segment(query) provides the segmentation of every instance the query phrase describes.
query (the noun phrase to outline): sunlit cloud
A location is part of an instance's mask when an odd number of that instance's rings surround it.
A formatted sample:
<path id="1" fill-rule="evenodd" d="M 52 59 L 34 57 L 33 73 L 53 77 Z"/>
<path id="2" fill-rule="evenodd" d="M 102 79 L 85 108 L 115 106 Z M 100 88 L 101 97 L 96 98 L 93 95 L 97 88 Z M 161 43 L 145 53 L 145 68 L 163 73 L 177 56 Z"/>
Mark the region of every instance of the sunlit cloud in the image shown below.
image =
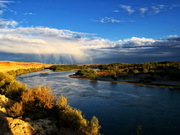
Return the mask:
<path id="1" fill-rule="evenodd" d="M 54 61 L 59 62 L 63 59 L 70 58 L 68 57 L 73 57 L 74 61 L 81 62 L 86 61 L 87 57 L 89 59 L 88 55 L 84 53 L 84 49 L 86 49 L 86 47 L 84 47 L 85 42 L 87 41 L 85 37 L 90 35 L 92 34 L 83 33 L 79 32 L 75 32 L 68 30 L 64 30 L 54 29 L 46 27 L 32 27 L 34 28 L 28 27 L 20 27 L 18 28 L 10 28 L 0 29 L 0 52 L 4 52 L 9 53 L 34 55 L 39 56 L 39 59 L 42 59 L 42 57 L 47 59 L 53 56 L 53 59 L 50 60 Z"/>
<path id="2" fill-rule="evenodd" d="M 125 56 L 128 58 L 132 55 L 138 55 L 143 52 L 143 55 L 148 57 L 147 55 L 149 54 L 149 57 L 156 54 L 159 54 L 155 56 L 159 56 L 163 57 L 164 55 L 169 56 L 177 54 L 173 50 L 178 51 L 180 47 L 180 36 L 172 36 L 172 35 L 167 38 L 155 40 L 156 39 L 141 37 L 133 37 L 126 39 L 114 41 L 98 37 L 93 37 L 90 33 L 91 37 L 86 33 L 76 32 L 68 30 L 62 30 L 45 27 L 21 27 L 17 28 L 10 28 L 0 29 L 0 52 L 9 53 L 37 56 L 35 57 L 42 62 L 49 61 L 53 62 L 54 61 L 61 63 L 63 60 L 63 63 L 74 63 L 72 62 L 81 63 L 90 62 L 91 59 L 109 58 L 113 56 L 115 57 L 120 56 L 118 57 Z M 152 50 L 154 51 L 152 54 Z"/>
<path id="3" fill-rule="evenodd" d="M 117 41 L 120 43 L 118 44 L 121 44 L 123 48 L 130 48 L 139 47 L 152 45 L 155 41 L 156 42 L 154 39 L 148 38 L 143 38 L 145 37 L 140 38 L 136 37 L 132 37 L 132 38 L 121 40 Z"/>

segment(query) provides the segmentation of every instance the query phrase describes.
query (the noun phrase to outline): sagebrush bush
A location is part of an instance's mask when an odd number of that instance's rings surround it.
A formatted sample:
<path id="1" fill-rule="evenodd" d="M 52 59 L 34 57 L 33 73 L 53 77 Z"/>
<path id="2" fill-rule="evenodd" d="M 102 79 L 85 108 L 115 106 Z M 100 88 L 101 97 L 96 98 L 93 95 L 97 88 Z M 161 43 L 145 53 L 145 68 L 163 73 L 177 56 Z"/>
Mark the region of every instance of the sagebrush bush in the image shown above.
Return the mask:
<path id="1" fill-rule="evenodd" d="M 83 116 L 81 111 L 71 107 L 68 105 L 67 98 L 60 96 L 60 98 L 58 102 L 56 103 L 58 107 L 59 117 L 59 126 L 62 127 L 67 128 L 73 130 L 80 135 L 98 135 L 100 127 L 98 119 L 95 117 L 93 117 L 91 121 L 86 120 Z"/>
<path id="2" fill-rule="evenodd" d="M 7 86 L 13 81 L 15 81 L 14 77 L 10 75 L 0 72 L 0 94 L 6 94 L 4 93 L 6 86 Z"/>
<path id="3" fill-rule="evenodd" d="M 64 109 L 67 107 L 68 103 L 67 98 L 61 95 L 59 98 L 59 99 L 56 103 L 56 105 L 59 107 L 57 108 Z"/>
<path id="4" fill-rule="evenodd" d="M 25 92 L 23 92 L 21 97 L 22 99 L 23 107 L 24 105 L 25 116 L 28 116 L 35 119 L 45 117 L 50 113 L 51 109 L 53 109 L 56 100 L 56 96 L 51 93 L 50 92 L 50 88 L 46 86 L 42 87 L 38 87 L 31 89 L 30 89 Z"/>
<path id="5" fill-rule="evenodd" d="M 21 97 L 23 91 L 27 91 L 25 90 L 27 89 L 25 84 L 23 84 L 18 81 L 11 81 L 9 85 L 7 85 L 4 91 L 5 95 L 9 98 L 17 101 L 20 101 Z"/>
<path id="6" fill-rule="evenodd" d="M 23 103 L 22 102 L 18 103 L 20 102 L 17 102 L 13 104 L 11 108 L 10 106 L 10 109 L 8 111 L 8 115 L 12 117 L 19 117 L 23 115 L 24 113 L 23 107 Z"/>
<path id="7" fill-rule="evenodd" d="M 89 130 L 88 134 L 91 135 L 98 135 L 99 133 L 99 131 L 101 127 L 99 124 L 98 117 L 97 119 L 94 115 L 89 123 L 89 127 L 88 125 Z"/>
<path id="8" fill-rule="evenodd" d="M 83 130 L 87 125 L 87 120 L 83 118 L 82 113 L 80 110 L 74 109 L 68 106 L 68 107 L 60 112 L 61 113 L 60 118 L 62 126 L 64 126 L 64 127 L 79 131 Z"/>
<path id="9" fill-rule="evenodd" d="M 59 126 L 59 130 L 64 129 L 70 130 L 73 134 L 84 135 L 98 135 L 99 133 L 100 126 L 97 118 L 93 117 L 91 121 L 86 120 L 83 116 L 81 111 L 71 107 L 68 104 L 67 98 L 61 95 L 58 101 L 56 100 L 56 96 L 50 92 L 50 88 L 46 86 L 42 87 L 38 87 L 30 89 L 27 90 L 26 85 L 19 82 L 15 80 L 13 76 L 11 75 L 0 73 L 0 94 L 2 93 L 3 94 L 9 98 L 16 101 L 11 107 L 7 109 L 7 112 L 9 116 L 14 117 L 20 117 L 24 118 L 29 117 L 32 119 L 36 119 L 45 118 L 49 117 L 57 119 L 58 117 Z M 88 70 L 87 74 L 90 75 L 94 76 L 90 73 L 94 73 L 92 70 Z M 18 73 L 16 73 L 17 71 L 11 72 L 17 74 L 21 74 L 21 70 L 19 70 L 18 69 Z"/>

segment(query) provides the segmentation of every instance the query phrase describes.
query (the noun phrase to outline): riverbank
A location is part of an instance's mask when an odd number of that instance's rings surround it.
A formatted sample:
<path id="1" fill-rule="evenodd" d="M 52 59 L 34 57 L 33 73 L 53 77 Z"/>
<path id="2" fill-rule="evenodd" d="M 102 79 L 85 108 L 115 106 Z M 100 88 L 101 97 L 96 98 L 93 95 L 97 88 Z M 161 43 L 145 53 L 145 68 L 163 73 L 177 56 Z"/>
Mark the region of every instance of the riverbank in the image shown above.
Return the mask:
<path id="1" fill-rule="evenodd" d="M 158 87 L 167 88 L 176 89 L 180 89 L 180 82 L 178 81 L 168 81 L 170 80 L 166 81 L 168 80 L 164 81 L 158 81 L 144 82 L 140 82 L 138 78 L 133 78 L 119 79 L 119 78 L 115 80 L 110 77 L 98 77 L 94 79 L 93 79 L 89 77 L 83 77 L 82 75 L 78 75 L 74 74 L 73 75 L 69 75 L 69 77 L 74 78 L 86 80 L 102 81 L 106 81 L 114 83 L 124 83 L 138 85 L 145 86 Z"/>
<path id="2" fill-rule="evenodd" d="M 84 118 L 81 111 L 68 105 L 67 97 L 60 96 L 58 99 L 52 92 L 51 94 L 51 89 L 47 86 L 37 86 L 33 88 L 27 89 L 26 85 L 16 80 L 16 76 L 23 74 L 42 70 L 46 68 L 50 68 L 50 64 L 35 63 L 15 62 L 11 62 L 8 61 L 4 62 L 0 62 L 0 124 L 1 122 L 0 130 L 0 134 L 4 135 L 7 134 L 30 135 L 38 135 L 36 134 L 44 135 L 48 134 L 63 135 L 87 135 L 91 134 L 95 135 L 99 135 L 99 130 L 101 127 L 99 123 L 97 118 L 93 116 L 90 121 Z M 45 74 L 51 71 L 43 71 L 39 74 Z"/>

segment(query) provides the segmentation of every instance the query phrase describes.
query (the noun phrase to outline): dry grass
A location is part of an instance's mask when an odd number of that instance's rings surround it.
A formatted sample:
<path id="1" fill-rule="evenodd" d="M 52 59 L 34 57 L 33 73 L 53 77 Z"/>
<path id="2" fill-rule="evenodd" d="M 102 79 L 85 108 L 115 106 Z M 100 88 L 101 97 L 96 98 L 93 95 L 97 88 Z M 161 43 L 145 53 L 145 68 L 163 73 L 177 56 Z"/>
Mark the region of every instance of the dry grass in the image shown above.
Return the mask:
<path id="1" fill-rule="evenodd" d="M 6 61 L 0 61 L 0 72 L 6 72 L 14 70 L 23 69 L 38 68 L 40 68 L 44 66 L 46 67 L 50 67 L 52 65 L 48 64 L 39 63 L 31 62 L 20 62 Z"/>

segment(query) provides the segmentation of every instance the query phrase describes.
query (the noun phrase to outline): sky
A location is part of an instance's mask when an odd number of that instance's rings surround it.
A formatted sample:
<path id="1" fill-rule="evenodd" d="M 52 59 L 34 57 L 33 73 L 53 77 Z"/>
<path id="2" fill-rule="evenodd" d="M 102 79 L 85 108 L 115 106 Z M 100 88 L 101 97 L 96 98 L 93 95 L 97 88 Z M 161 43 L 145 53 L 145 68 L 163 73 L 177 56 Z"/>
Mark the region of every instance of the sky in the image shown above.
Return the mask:
<path id="1" fill-rule="evenodd" d="M 100 64 L 116 62 L 137 62 L 170 61 L 180 61 L 180 0 L 0 0 L 0 60 L 13 61 L 41 62 L 45 63 L 58 64 Z"/>

